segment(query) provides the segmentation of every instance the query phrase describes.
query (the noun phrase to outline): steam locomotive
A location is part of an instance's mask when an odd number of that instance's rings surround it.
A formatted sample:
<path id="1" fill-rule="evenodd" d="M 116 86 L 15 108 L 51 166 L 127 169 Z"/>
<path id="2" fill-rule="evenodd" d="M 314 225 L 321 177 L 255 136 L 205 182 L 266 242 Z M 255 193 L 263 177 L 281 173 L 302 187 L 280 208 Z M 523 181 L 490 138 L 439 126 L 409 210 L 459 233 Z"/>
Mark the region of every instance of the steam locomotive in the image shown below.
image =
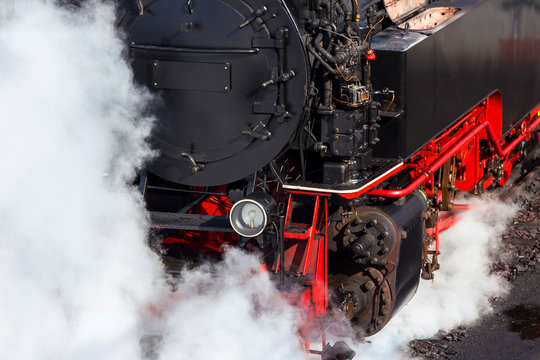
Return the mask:
<path id="1" fill-rule="evenodd" d="M 512 170 L 537 143 L 540 116 L 540 4 L 539 0 L 120 0 L 118 25 L 125 34 L 136 79 L 158 95 L 153 111 L 159 119 L 150 140 L 160 154 L 140 175 L 140 188 L 149 209 L 153 243 L 169 258 L 187 262 L 219 257 L 225 244 L 259 253 L 262 265 L 284 289 L 292 288 L 314 321 L 333 311 L 342 312 L 362 335 L 375 334 L 414 294 L 421 277 L 431 279 L 438 266 L 438 234 L 453 224 L 455 210 L 466 207 L 453 202 L 457 192 L 479 193 L 507 182 Z"/>

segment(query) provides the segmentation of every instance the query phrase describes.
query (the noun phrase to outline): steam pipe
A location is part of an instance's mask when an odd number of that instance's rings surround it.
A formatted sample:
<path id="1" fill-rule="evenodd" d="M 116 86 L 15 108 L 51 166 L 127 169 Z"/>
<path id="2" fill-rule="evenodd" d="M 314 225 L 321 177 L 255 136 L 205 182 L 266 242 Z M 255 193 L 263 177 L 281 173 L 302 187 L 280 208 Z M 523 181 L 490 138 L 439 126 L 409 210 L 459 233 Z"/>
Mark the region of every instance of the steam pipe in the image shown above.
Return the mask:
<path id="1" fill-rule="evenodd" d="M 406 187 L 400 190 L 390 190 L 376 189 L 366 193 L 371 196 L 396 197 L 401 197 L 406 196 L 428 180 L 431 174 L 438 169 L 452 157 L 455 155 L 455 151 L 466 144 L 475 136 L 487 126 L 489 126 L 489 122 L 484 122 L 470 132 L 450 149 L 449 149 L 425 170 L 420 174 Z"/>
<path id="2" fill-rule="evenodd" d="M 320 3 L 320 7 L 325 7 L 327 10 L 328 15 L 330 15 L 331 11 L 331 4 L 330 0 L 320 0 L 319 5 Z"/>
<path id="3" fill-rule="evenodd" d="M 337 75 L 337 70 L 331 67 L 316 51 L 311 44 L 307 44 L 307 48 L 310 53 L 331 73 L 335 75 L 336 73 Z"/>
<path id="4" fill-rule="evenodd" d="M 343 62 L 346 58 L 346 54 L 345 54 L 334 56 L 329 52 L 320 44 L 323 39 L 323 34 L 319 33 L 315 39 L 314 42 L 315 48 L 330 62 L 335 64 Z"/>
<path id="5" fill-rule="evenodd" d="M 332 83 L 330 79 L 328 79 L 324 84 L 324 88 L 323 101 L 324 105 L 329 108 L 332 104 Z"/>
<path id="6" fill-rule="evenodd" d="M 406 196 L 419 186 L 426 182 L 429 178 L 431 173 L 438 169 L 455 154 L 456 150 L 458 150 L 468 142 L 482 130 L 486 128 L 490 143 L 494 145 L 496 151 L 499 156 L 503 157 L 507 155 L 514 149 L 517 144 L 527 137 L 528 133 L 536 128 L 540 123 L 540 116 L 537 116 L 530 126 L 519 136 L 503 148 L 502 149 L 489 122 L 485 121 L 476 128 L 470 132 L 463 138 L 448 150 L 425 170 L 414 179 L 412 183 L 405 188 L 400 190 L 392 190 L 376 189 L 366 193 L 371 196 L 394 197 L 399 197 Z"/>
<path id="7" fill-rule="evenodd" d="M 347 18 L 347 16 L 343 8 L 340 4 L 341 3 L 335 3 L 335 5 L 334 6 L 339 15 L 341 15 L 345 21 Z"/>
<path id="8" fill-rule="evenodd" d="M 340 3 L 341 7 L 345 9 L 345 18 L 347 21 L 351 21 L 353 18 L 353 10 L 352 0 L 339 0 L 339 5 Z"/>

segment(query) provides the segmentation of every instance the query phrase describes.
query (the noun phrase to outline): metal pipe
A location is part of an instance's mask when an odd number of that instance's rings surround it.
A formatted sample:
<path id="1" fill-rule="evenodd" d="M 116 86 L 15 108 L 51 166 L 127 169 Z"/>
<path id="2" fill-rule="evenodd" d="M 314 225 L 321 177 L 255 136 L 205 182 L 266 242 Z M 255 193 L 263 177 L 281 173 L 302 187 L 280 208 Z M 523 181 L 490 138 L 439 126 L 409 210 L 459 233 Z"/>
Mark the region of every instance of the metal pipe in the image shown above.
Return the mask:
<path id="1" fill-rule="evenodd" d="M 337 13 L 345 20 L 346 16 L 345 13 L 345 11 L 338 1 L 334 4 L 334 8 L 335 8 Z"/>
<path id="2" fill-rule="evenodd" d="M 135 49 L 147 50 L 164 51 L 172 52 L 195 53 L 199 53 L 222 54 L 255 54 L 259 52 L 259 48 L 243 49 L 217 48 L 213 49 L 207 48 L 186 48 L 163 46 L 147 45 L 131 43 L 128 47 Z"/>
<path id="3" fill-rule="evenodd" d="M 429 166 L 427 170 L 425 170 L 414 179 L 412 183 L 405 188 L 400 190 L 390 190 L 376 189 L 366 193 L 371 196 L 394 197 L 399 197 L 406 196 L 429 179 L 431 173 L 435 171 L 439 168 L 454 155 L 456 151 L 468 142 L 489 124 L 486 121 L 470 132 Z"/>
<path id="4" fill-rule="evenodd" d="M 202 195 L 200 196 L 189 203 L 183 207 L 177 212 L 179 213 L 187 213 L 194 207 L 198 205 L 208 197 L 206 195 Z"/>
<path id="5" fill-rule="evenodd" d="M 519 136 L 510 143 L 505 146 L 504 149 L 501 147 L 491 126 L 488 126 L 487 131 L 490 142 L 494 145 L 496 151 L 499 156 L 504 157 L 510 153 L 518 143 L 522 141 L 526 137 L 530 131 L 534 130 L 534 128 L 540 124 L 540 117 L 537 117 L 535 121 Z"/>
<path id="6" fill-rule="evenodd" d="M 496 151 L 499 156 L 503 157 L 509 154 L 515 147 L 521 141 L 540 124 L 540 116 L 537 116 L 530 126 L 519 136 L 503 148 L 502 149 L 489 122 L 485 121 L 469 133 L 449 149 L 426 169 L 414 179 L 412 183 L 405 188 L 400 190 L 392 190 L 376 189 L 366 193 L 371 196 L 394 197 L 399 197 L 406 196 L 419 186 L 428 180 L 431 173 L 437 170 L 447 161 L 463 146 L 468 142 L 482 130 L 486 128 L 490 143 L 494 145 Z"/>
<path id="7" fill-rule="evenodd" d="M 284 246 L 285 248 L 284 241 L 284 228 L 285 220 L 283 215 L 279 215 L 279 244 L 280 260 L 279 264 L 280 284 L 281 288 L 283 288 L 285 283 L 285 268 L 284 264 L 285 262 L 284 260 L 285 256 L 284 251 L 285 253 Z"/>
<path id="8" fill-rule="evenodd" d="M 337 70 L 331 67 L 316 51 L 311 44 L 307 44 L 307 48 L 310 53 L 326 68 L 330 71 L 329 72 L 333 74 L 337 74 Z"/>
<path id="9" fill-rule="evenodd" d="M 332 81 L 329 79 L 324 83 L 323 88 L 324 92 L 323 93 L 323 103 L 326 108 L 331 108 L 332 104 Z"/>
<path id="10" fill-rule="evenodd" d="M 341 63 L 345 61 L 347 57 L 346 54 L 342 53 L 336 54 L 336 56 L 333 55 L 328 51 L 321 45 L 321 41 L 323 40 L 324 35 L 321 33 L 319 33 L 313 42 L 316 49 L 330 62 L 336 64 Z M 330 30 L 332 29 L 328 29 L 326 30 Z"/>
<path id="11" fill-rule="evenodd" d="M 350 0 L 339 0 L 339 4 L 345 9 L 345 17 L 347 21 L 351 21 L 353 18 L 353 8 L 352 1 Z"/>
<path id="12" fill-rule="evenodd" d="M 466 204 L 454 204 L 452 210 L 467 210 L 476 209 L 477 207 L 477 206 Z"/>

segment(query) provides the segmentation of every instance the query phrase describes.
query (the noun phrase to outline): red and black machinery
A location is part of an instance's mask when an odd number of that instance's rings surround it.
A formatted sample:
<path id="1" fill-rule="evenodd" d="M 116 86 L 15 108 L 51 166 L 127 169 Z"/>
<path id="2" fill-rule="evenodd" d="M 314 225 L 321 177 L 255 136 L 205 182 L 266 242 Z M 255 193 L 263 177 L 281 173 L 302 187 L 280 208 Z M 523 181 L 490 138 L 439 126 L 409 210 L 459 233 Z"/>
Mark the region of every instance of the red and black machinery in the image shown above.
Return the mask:
<path id="1" fill-rule="evenodd" d="M 420 277 L 431 278 L 437 266 L 438 233 L 453 222 L 441 214 L 453 210 L 456 191 L 480 193 L 490 187 L 504 185 L 514 167 L 538 142 L 540 115 L 540 42 L 539 1 L 487 0 L 430 1 L 426 0 L 123 0 L 119 6 L 119 25 L 127 35 L 135 77 L 159 95 L 153 110 L 159 120 L 150 142 L 161 152 L 139 179 L 150 213 L 154 239 L 170 256 L 193 262 L 220 256 L 226 243 L 260 253 L 262 265 L 285 287 L 292 283 L 301 289 L 300 299 L 314 318 L 323 318 L 330 309 L 342 311 L 363 335 L 378 332 L 415 293 Z"/>

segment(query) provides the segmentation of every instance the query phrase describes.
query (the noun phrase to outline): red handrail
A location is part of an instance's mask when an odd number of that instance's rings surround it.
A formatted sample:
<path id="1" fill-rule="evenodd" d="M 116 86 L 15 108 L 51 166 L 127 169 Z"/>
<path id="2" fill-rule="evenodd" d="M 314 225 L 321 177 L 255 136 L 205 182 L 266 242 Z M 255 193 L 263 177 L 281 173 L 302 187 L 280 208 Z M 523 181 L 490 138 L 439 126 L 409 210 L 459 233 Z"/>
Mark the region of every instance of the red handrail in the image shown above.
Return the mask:
<path id="1" fill-rule="evenodd" d="M 527 129 L 523 131 L 519 136 L 503 148 L 502 149 L 492 128 L 490 123 L 486 121 L 480 124 L 466 135 L 459 141 L 446 151 L 416 177 L 407 187 L 399 190 L 393 190 L 375 189 L 368 192 L 367 194 L 371 196 L 392 197 L 401 197 L 409 194 L 429 179 L 431 173 L 437 170 L 454 155 L 466 144 L 483 129 L 487 129 L 488 138 L 491 144 L 493 144 L 498 155 L 503 157 L 509 154 L 515 147 L 520 142 L 528 136 L 530 132 L 540 125 L 540 116 L 537 115 L 536 118 Z"/>
<path id="2" fill-rule="evenodd" d="M 459 141 L 446 151 L 431 164 L 428 168 L 424 170 L 415 178 L 411 184 L 404 188 L 399 190 L 390 190 L 376 189 L 369 192 L 367 194 L 372 196 L 395 197 L 399 197 L 406 196 L 429 179 L 431 173 L 437 170 L 457 152 L 460 148 L 466 144 L 488 125 L 486 121 L 468 133 Z"/>

